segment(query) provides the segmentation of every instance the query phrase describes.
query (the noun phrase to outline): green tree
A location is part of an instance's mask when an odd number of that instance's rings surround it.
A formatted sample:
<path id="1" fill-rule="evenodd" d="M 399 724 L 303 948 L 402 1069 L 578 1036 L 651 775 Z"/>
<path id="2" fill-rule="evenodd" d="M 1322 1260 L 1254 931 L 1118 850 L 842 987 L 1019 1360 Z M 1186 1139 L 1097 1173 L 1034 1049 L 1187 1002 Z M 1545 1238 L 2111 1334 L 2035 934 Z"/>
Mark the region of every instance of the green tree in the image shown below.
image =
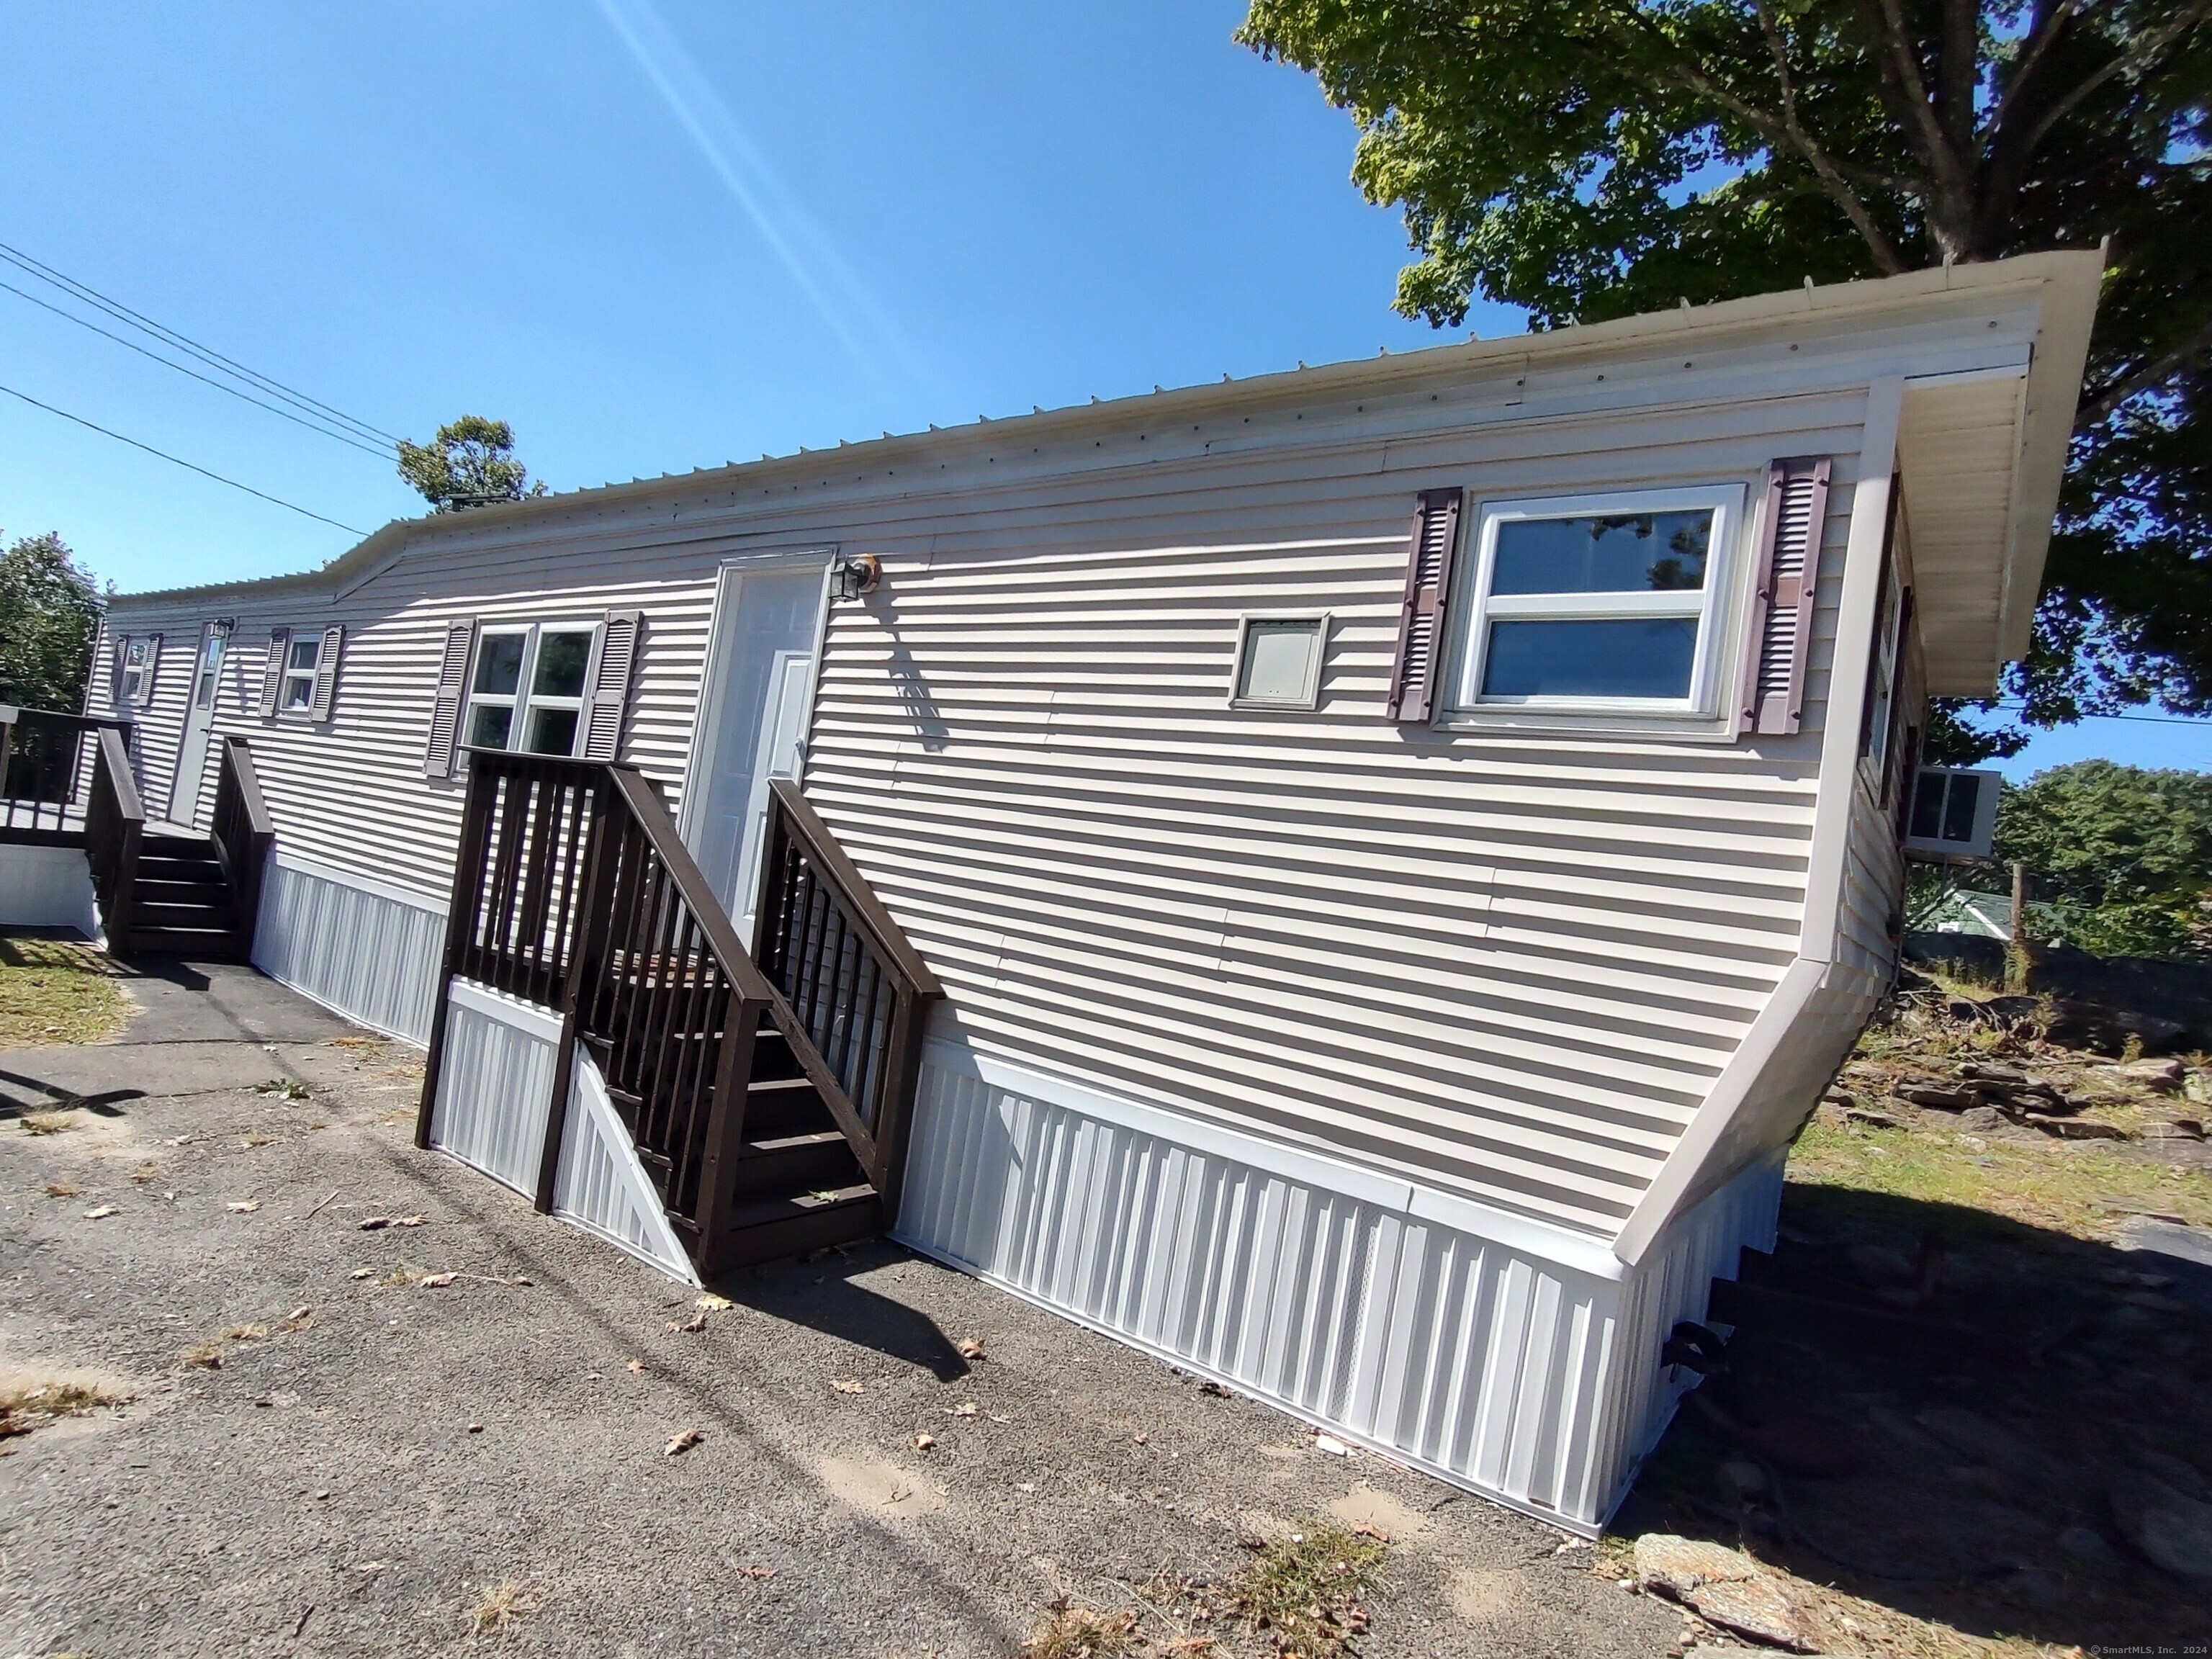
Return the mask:
<path id="1" fill-rule="evenodd" d="M 513 456 L 514 436 L 510 424 L 470 414 L 439 428 L 433 442 L 422 446 L 402 439 L 398 445 L 398 465 L 401 477 L 428 501 L 434 512 L 444 513 L 548 493 L 544 483 L 531 481 L 526 465 Z"/>
<path id="2" fill-rule="evenodd" d="M 94 577 L 82 568 L 58 534 L 21 538 L 0 555 L 0 702 L 18 707 L 75 713 L 82 708 L 93 644 L 101 611 L 101 599 Z"/>
<path id="3" fill-rule="evenodd" d="M 2212 954 L 2212 774 L 2147 769 L 2091 760 L 2044 771 L 2025 786 L 2006 789 L 1998 809 L 1996 853 L 1999 860 L 2025 862 L 2035 879 L 2031 931 L 2100 954 L 2198 958 Z"/>
<path id="4" fill-rule="evenodd" d="M 2212 708 L 2212 214 L 2207 101 L 2212 98 L 2211 0 L 1253 0 L 1239 40 L 1310 71 L 1361 127 L 1352 178 L 1373 201 L 1401 204 L 1418 258 L 1400 274 L 1398 310 L 1455 325 L 1475 294 L 1527 307 L 1538 328 L 1840 279 L 2112 240 L 2106 281 L 2033 650 L 2009 681 L 2037 726 L 2148 701 L 2190 713 Z M 1938 722 L 1934 748 L 1943 759 L 2016 750 L 2025 732 L 1978 743 L 1957 722 Z"/>

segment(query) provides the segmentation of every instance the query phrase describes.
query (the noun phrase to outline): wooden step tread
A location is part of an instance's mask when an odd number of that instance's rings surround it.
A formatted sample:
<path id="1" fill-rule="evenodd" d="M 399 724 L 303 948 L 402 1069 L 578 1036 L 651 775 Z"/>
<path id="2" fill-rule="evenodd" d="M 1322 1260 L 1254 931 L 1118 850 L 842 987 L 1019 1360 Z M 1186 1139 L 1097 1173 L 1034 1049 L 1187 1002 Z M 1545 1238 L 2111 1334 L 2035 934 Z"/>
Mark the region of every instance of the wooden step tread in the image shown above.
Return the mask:
<path id="1" fill-rule="evenodd" d="M 863 1182 L 838 1188 L 750 1196 L 732 1207 L 729 1219 L 732 1232 L 804 1217 L 878 1204 L 878 1196 L 872 1184 Z"/>
<path id="2" fill-rule="evenodd" d="M 845 1137 L 840 1130 L 827 1130 L 746 1139 L 741 1144 L 739 1155 L 746 1158 L 782 1155 L 823 1147 L 845 1145 Z"/>

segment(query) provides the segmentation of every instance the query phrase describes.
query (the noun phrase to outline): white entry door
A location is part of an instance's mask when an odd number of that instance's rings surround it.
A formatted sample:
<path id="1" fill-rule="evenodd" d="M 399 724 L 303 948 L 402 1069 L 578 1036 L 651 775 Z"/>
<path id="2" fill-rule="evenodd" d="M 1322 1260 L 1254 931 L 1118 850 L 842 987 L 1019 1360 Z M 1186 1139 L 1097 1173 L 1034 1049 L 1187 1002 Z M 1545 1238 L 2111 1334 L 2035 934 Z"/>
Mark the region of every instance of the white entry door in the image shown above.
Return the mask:
<path id="1" fill-rule="evenodd" d="M 813 556 L 725 569 L 717 598 L 712 653 L 684 816 L 684 839 L 750 946 L 772 780 L 799 778 L 803 767 L 823 598 L 826 558 Z"/>
<path id="2" fill-rule="evenodd" d="M 191 690 L 167 810 L 168 821 L 188 827 L 193 823 L 210 745 L 213 710 L 226 643 L 224 635 L 210 623 L 202 629 Z"/>

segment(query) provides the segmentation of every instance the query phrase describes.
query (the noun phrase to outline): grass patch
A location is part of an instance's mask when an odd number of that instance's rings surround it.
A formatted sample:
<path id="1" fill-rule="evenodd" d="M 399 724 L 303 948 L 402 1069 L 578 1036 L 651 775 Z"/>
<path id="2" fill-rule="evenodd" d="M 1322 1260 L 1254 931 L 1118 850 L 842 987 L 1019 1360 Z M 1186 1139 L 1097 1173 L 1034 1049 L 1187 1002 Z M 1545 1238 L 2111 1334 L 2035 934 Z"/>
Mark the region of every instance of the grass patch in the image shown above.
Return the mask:
<path id="1" fill-rule="evenodd" d="M 0 1389 L 0 1439 L 27 1433 L 40 1424 L 126 1402 L 131 1395 L 97 1383 L 63 1379 Z"/>
<path id="2" fill-rule="evenodd" d="M 2160 1164 L 2112 1142 L 2024 1141 L 1918 1128 L 1863 1129 L 1836 1124 L 1824 1110 L 1806 1125 L 1790 1157 L 1787 1177 L 1795 1184 L 1869 1191 L 1910 1200 L 1974 1210 L 2088 1240 L 2108 1241 L 2129 1209 L 2174 1214 L 2194 1224 L 2212 1225 L 2212 1176 L 2201 1170 Z"/>
<path id="3" fill-rule="evenodd" d="M 468 1614 L 469 1633 L 473 1636 L 505 1635 L 512 1624 L 535 1610 L 538 1600 L 525 1581 L 508 1579 L 488 1586 L 475 1608 Z"/>
<path id="4" fill-rule="evenodd" d="M 1280 1653 L 1297 1653 L 1306 1659 L 1334 1659 L 1349 1652 L 1369 1623 L 1362 1601 L 1385 1553 L 1381 1540 L 1332 1523 L 1311 1523 L 1259 1546 L 1230 1585 L 1230 1607 L 1249 1629 L 1262 1633 Z"/>
<path id="5" fill-rule="evenodd" d="M 0 1049 L 39 1044 L 91 1042 L 112 1035 L 123 1024 L 130 1006 L 114 979 L 112 963 L 91 946 L 67 940 L 0 936 Z"/>
<path id="6" fill-rule="evenodd" d="M 220 1369 L 222 1363 L 223 1347 L 220 1339 L 210 1339 L 193 1344 L 181 1350 L 179 1358 L 180 1365 L 186 1369 Z"/>
<path id="7" fill-rule="evenodd" d="M 1138 1651 L 1137 1616 L 1131 1613 L 1108 1614 L 1063 1603 L 1054 1607 L 1048 1618 L 1033 1631 L 1018 1652 L 1019 1659 L 1113 1659 Z"/>
<path id="8" fill-rule="evenodd" d="M 27 1133 L 42 1136 L 58 1134 L 75 1127 L 76 1120 L 67 1110 L 43 1110 L 21 1113 L 18 1120 L 23 1131 Z"/>

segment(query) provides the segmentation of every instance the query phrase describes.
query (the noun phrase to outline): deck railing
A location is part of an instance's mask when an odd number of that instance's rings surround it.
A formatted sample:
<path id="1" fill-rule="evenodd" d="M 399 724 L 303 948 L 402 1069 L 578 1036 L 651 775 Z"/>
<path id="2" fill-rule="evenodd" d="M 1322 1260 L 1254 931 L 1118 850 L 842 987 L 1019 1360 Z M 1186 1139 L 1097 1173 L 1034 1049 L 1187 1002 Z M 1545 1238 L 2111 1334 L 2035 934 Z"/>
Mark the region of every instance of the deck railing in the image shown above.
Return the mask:
<path id="1" fill-rule="evenodd" d="M 264 800 L 247 740 L 228 734 L 221 739 L 221 768 L 212 821 L 212 840 L 229 890 L 238 936 L 249 951 L 255 938 L 258 904 L 269 854 L 276 837 L 275 824 Z"/>
<path id="2" fill-rule="evenodd" d="M 29 708 L 0 708 L 0 830 L 63 832 L 77 830 L 82 816 L 75 810 L 88 778 L 87 736 L 107 728 L 122 733 L 127 748 L 132 722 Z"/>
<path id="3" fill-rule="evenodd" d="M 938 982 L 794 782 L 778 779 L 772 784 L 753 956 L 825 1066 L 872 1142 L 865 1166 L 890 1211 L 894 1210 L 927 1005 L 943 994 Z"/>
<path id="4" fill-rule="evenodd" d="M 131 909 L 146 816 L 121 732 L 111 726 L 98 731 L 85 818 L 86 853 L 102 923 L 112 949 L 127 949 L 131 921 Z"/>
<path id="5" fill-rule="evenodd" d="M 712 1271 L 732 1206 L 755 1038 L 767 1020 L 781 1034 L 890 1207 L 921 1006 L 938 988 L 810 810 L 780 800 L 771 822 L 782 825 L 763 914 L 820 916 L 836 950 L 876 964 L 863 974 L 811 971 L 824 946 L 802 939 L 776 955 L 784 984 L 765 977 L 680 839 L 654 787 L 629 765 L 472 749 L 446 950 L 417 1126 L 417 1145 L 428 1146 L 453 980 L 459 976 L 561 1012 L 562 1021 L 537 1204 L 551 1209 L 576 1046 L 588 1046 L 643 1158 L 659 1171 L 667 1206 L 703 1271 Z M 778 879 L 807 883 L 804 894 L 780 890 Z"/>

